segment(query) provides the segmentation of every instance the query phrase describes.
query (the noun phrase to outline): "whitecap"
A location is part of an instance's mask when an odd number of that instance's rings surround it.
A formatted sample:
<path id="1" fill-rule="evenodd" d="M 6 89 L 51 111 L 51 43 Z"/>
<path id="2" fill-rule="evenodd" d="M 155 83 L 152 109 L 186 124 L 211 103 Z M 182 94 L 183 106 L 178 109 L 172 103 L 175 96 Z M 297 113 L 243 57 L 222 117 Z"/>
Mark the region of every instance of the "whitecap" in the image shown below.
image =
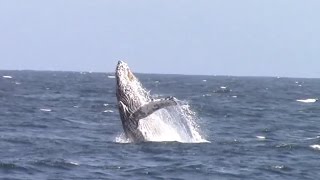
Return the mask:
<path id="1" fill-rule="evenodd" d="M 263 140 L 267 138 L 264 136 L 257 136 L 255 137 L 261 140 Z"/>
<path id="2" fill-rule="evenodd" d="M 236 98 L 238 97 L 235 95 L 231 97 Z"/>
<path id="3" fill-rule="evenodd" d="M 43 108 L 41 109 L 40 110 L 40 111 L 49 112 L 53 111 L 51 109 Z"/>
<path id="4" fill-rule="evenodd" d="M 110 110 L 106 110 L 102 112 L 108 113 L 111 113 L 115 111 Z"/>
<path id="5" fill-rule="evenodd" d="M 219 87 L 222 89 L 226 89 L 228 87 L 223 86 Z"/>
<path id="6" fill-rule="evenodd" d="M 105 103 L 105 104 L 102 105 L 105 106 L 105 107 L 109 105 L 110 104 Z"/>
<path id="7" fill-rule="evenodd" d="M 78 166 L 79 164 L 80 163 L 70 161 L 69 163 L 73 165 Z"/>
<path id="8" fill-rule="evenodd" d="M 204 79 L 204 80 L 201 81 L 206 82 L 208 81 Z"/>
<path id="9" fill-rule="evenodd" d="M 317 99 L 299 99 L 295 101 L 306 103 L 313 103 L 319 100 Z"/>
<path id="10" fill-rule="evenodd" d="M 320 145 L 318 144 L 313 144 L 315 145 L 310 145 L 310 147 L 316 150 L 320 150 Z"/>
<path id="11" fill-rule="evenodd" d="M 106 76 L 110 79 L 114 79 L 116 77 L 112 75 L 108 75 L 110 76 Z"/>
<path id="12" fill-rule="evenodd" d="M 6 75 L 1 77 L 4 77 L 2 78 L 8 79 L 12 79 L 14 77 Z"/>
<path id="13" fill-rule="evenodd" d="M 276 165 L 274 166 L 273 167 L 273 168 L 278 169 L 282 169 L 286 166 L 282 165 Z"/>

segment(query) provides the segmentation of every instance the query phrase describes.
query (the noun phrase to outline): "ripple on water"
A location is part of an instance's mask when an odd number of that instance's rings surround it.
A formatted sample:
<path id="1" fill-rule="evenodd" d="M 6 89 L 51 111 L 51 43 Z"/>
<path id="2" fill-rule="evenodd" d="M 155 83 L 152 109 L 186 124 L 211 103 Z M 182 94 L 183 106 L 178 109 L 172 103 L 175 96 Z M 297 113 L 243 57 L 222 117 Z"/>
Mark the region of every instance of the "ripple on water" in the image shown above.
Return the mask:
<path id="1" fill-rule="evenodd" d="M 319 131 L 319 102 L 309 103 L 297 102 L 296 99 L 305 100 L 312 98 L 311 102 L 320 97 L 320 80 L 306 80 L 302 88 L 294 83 L 296 80 L 282 78 L 278 81 L 274 78 L 247 78 L 183 76 L 141 75 L 144 84 L 159 97 L 170 95 L 176 96 L 186 102 L 199 118 L 198 123 L 212 143 L 192 144 L 173 142 L 143 143 L 130 143 L 120 135 L 123 131 L 118 113 L 115 92 L 115 79 L 110 79 L 104 74 L 86 74 L 58 72 L 0 72 L 0 125 L 0 179 L 14 179 L 18 180 L 31 179 L 166 179 L 258 179 L 266 180 L 295 179 L 319 179 L 320 136 Z M 3 79 L 2 75 L 11 75 L 13 79 Z M 43 111 L 39 109 L 49 109 L 53 111 Z M 227 94 L 226 89 L 234 90 Z M 115 112 L 102 112 L 109 109 Z M 155 80 L 161 81 L 155 86 Z M 21 81 L 21 85 L 13 84 Z M 215 94 L 213 90 L 220 92 Z"/>
<path id="2" fill-rule="evenodd" d="M 70 161 L 63 159 L 44 159 L 42 160 L 38 160 L 32 163 L 32 164 L 41 168 L 45 167 L 50 168 L 67 169 L 71 169 L 76 166 L 79 166 L 79 163 L 74 161 Z"/>
<path id="3" fill-rule="evenodd" d="M 6 172 L 12 172 L 16 171 L 21 172 L 29 172 L 29 169 L 23 166 L 16 163 L 10 162 L 1 162 L 0 160 L 0 173 L 1 171 Z"/>

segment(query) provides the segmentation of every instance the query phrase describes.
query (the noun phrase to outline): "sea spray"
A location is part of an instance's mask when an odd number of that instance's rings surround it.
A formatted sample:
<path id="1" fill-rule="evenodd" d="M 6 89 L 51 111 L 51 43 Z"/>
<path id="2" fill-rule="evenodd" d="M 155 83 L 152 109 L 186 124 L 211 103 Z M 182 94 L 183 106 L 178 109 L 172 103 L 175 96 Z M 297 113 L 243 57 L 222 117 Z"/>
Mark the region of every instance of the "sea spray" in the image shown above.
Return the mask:
<path id="1" fill-rule="evenodd" d="M 149 116 L 139 121 L 139 129 L 143 134 L 146 140 L 149 141 L 159 142 L 166 141 L 175 141 L 185 143 L 193 143 L 210 142 L 203 138 L 200 134 L 200 129 L 197 123 L 198 118 L 194 112 L 190 108 L 187 102 L 177 100 L 178 105 L 165 108 L 159 110 L 155 112 Z M 127 143 L 131 141 L 126 139 L 124 133 L 123 133 L 117 137 L 115 141 L 121 143 Z"/>

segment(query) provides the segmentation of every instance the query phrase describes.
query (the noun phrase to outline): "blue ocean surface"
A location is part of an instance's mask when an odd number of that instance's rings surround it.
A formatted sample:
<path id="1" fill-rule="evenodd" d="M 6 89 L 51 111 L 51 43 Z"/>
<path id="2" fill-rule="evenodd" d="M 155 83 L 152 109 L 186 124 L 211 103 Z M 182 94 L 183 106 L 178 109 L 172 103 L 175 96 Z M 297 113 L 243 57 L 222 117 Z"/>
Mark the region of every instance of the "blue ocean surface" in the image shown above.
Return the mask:
<path id="1" fill-rule="evenodd" d="M 320 179 L 320 102 L 315 100 L 320 97 L 320 79 L 312 79 L 265 77 L 198 76 L 137 74 L 143 85 L 153 94 L 164 97 L 172 95 L 188 103 L 198 118 L 197 122 L 200 127 L 200 134 L 211 143 L 156 142 L 133 143 L 121 143 L 116 140 L 123 131 L 117 107 L 115 92 L 115 80 L 112 73 L 16 71 L 0 71 L 0 179 L 20 180 L 65 179 L 138 179 L 216 179 L 220 180 L 245 179 L 273 180 L 284 179 L 308 179 L 313 180 Z"/>

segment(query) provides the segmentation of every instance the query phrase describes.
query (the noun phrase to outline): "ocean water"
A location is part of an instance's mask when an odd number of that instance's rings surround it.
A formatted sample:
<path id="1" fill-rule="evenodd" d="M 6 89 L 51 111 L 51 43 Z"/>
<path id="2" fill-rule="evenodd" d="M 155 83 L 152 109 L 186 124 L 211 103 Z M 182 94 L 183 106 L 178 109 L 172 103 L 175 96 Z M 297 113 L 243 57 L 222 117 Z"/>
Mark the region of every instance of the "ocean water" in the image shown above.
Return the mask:
<path id="1" fill-rule="evenodd" d="M 118 140 L 123 131 L 116 104 L 115 89 L 115 80 L 111 74 L 101 73 L 14 71 L 0 71 L 0 179 L 30 179 L 34 180 L 47 179 L 191 179 L 264 179 L 268 180 L 287 179 L 320 179 L 320 102 L 315 100 L 320 97 L 320 79 L 279 78 L 275 77 L 240 77 L 137 74 L 137 76 L 150 93 L 162 97 L 172 95 L 188 103 L 192 111 L 196 113 L 199 132 L 208 143 L 157 142 L 133 143 L 123 143 Z"/>

